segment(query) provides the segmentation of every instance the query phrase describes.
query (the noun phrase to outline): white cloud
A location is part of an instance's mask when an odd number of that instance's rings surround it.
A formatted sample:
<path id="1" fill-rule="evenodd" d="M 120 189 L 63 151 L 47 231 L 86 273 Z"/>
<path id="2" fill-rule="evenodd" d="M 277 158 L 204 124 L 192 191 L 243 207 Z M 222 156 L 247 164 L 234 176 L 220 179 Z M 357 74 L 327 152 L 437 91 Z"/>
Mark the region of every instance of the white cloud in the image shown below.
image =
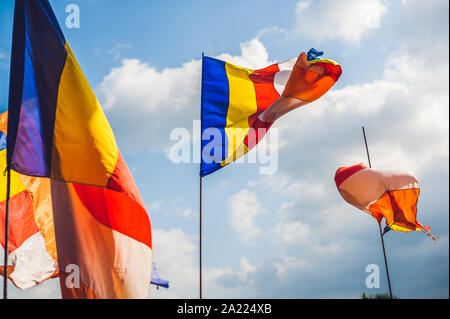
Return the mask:
<path id="1" fill-rule="evenodd" d="M 213 267 L 205 269 L 205 292 L 206 298 L 236 298 L 236 296 L 242 296 L 242 298 L 249 298 L 254 295 L 254 285 L 257 284 L 255 276 L 262 269 L 261 265 L 254 265 L 245 257 L 241 257 L 239 260 L 239 267 L 236 271 L 228 267 Z"/>
<path id="2" fill-rule="evenodd" d="M 131 47 L 131 45 L 129 44 L 116 43 L 111 49 L 109 49 L 107 53 L 112 56 L 114 61 L 115 61 L 119 60 L 122 56 L 125 50 Z"/>
<path id="3" fill-rule="evenodd" d="M 284 173 L 279 173 L 277 174 L 268 174 L 256 181 L 249 181 L 248 183 L 248 187 L 254 188 L 258 187 L 262 187 L 269 190 L 276 192 L 281 192 L 285 190 L 285 189 L 289 184 L 290 180 L 289 175 L 288 175 Z"/>
<path id="4" fill-rule="evenodd" d="M 60 299 L 61 297 L 60 287 L 59 283 L 59 279 L 48 279 L 37 286 L 23 290 L 17 288 L 11 284 L 8 285 L 8 298 L 11 299 Z"/>
<path id="5" fill-rule="evenodd" d="M 256 217 L 264 212 L 264 210 L 259 202 L 255 193 L 245 189 L 232 196 L 228 199 L 230 211 L 230 219 L 229 224 L 234 231 L 238 233 L 240 239 L 247 244 L 252 244 L 255 237 L 259 236 L 261 233 L 261 229 L 256 223 Z"/>
<path id="6" fill-rule="evenodd" d="M 309 238 L 309 227 L 306 225 L 298 221 L 294 222 L 290 222 L 276 224 L 275 231 L 279 239 L 284 243 L 289 244 L 305 241 Z"/>
<path id="7" fill-rule="evenodd" d="M 198 298 L 199 287 L 198 284 L 198 246 L 195 242 L 196 238 L 186 235 L 181 229 L 172 229 L 167 231 L 159 229 L 153 229 L 154 256 L 154 260 L 161 278 L 169 281 L 169 289 L 162 288 L 158 289 L 152 286 L 150 294 L 150 298 Z M 210 297 L 231 298 L 245 294 L 252 296 L 248 287 L 252 276 L 261 268 L 257 265 L 253 265 L 246 257 L 239 258 L 239 268 L 235 270 L 228 266 L 218 267 L 203 267 L 203 281 L 205 297 Z"/>
<path id="8" fill-rule="evenodd" d="M 159 229 L 153 229 L 152 233 L 154 249 L 153 261 L 155 262 L 158 269 L 158 273 L 162 279 L 169 280 L 170 289 L 161 288 L 157 290 L 153 287 L 149 298 L 196 298 L 198 295 L 197 283 L 198 277 L 198 267 L 196 264 L 198 252 L 198 247 L 193 242 L 194 238 L 187 235 L 180 229 L 172 229 L 167 231 Z"/>
<path id="9" fill-rule="evenodd" d="M 274 34 L 280 34 L 286 36 L 288 36 L 290 32 L 289 30 L 281 28 L 278 26 L 271 26 L 273 27 L 268 27 L 258 31 L 257 39 L 258 37 L 258 39 L 264 35 L 273 33 Z"/>
<path id="10" fill-rule="evenodd" d="M 267 50 L 261 41 L 257 37 L 247 42 L 240 43 L 241 52 L 241 56 L 233 56 L 227 53 L 220 54 L 217 58 L 234 64 L 239 66 L 248 68 L 252 69 L 256 69 L 264 67 L 272 63 L 269 59 L 269 56 Z"/>
<path id="11" fill-rule="evenodd" d="M 309 200 L 313 199 L 318 200 L 325 199 L 327 195 L 326 184 L 320 181 L 310 180 L 312 181 L 302 181 L 300 180 L 288 186 L 286 190 L 286 194 L 292 197 L 296 198 L 309 199 Z"/>
<path id="12" fill-rule="evenodd" d="M 148 206 L 148 210 L 153 214 L 163 214 L 167 216 L 177 216 L 188 217 L 192 215 L 192 209 L 186 207 L 180 203 L 182 199 L 178 198 L 179 199 L 161 199 L 151 202 Z"/>
<path id="13" fill-rule="evenodd" d="M 399 20 L 401 21 L 400 27 L 401 32 L 408 34 L 415 40 L 420 39 L 417 44 L 428 40 L 430 36 L 436 41 L 436 37 L 446 36 L 448 42 L 448 36 L 449 2 L 446 0 L 431 0 L 427 1 L 415 0 L 410 0 L 408 1 L 402 1 L 402 6 Z M 432 43 L 432 45 L 437 45 L 437 43 Z"/>
<path id="14" fill-rule="evenodd" d="M 282 276 L 285 275 L 291 271 L 298 271 L 306 268 L 310 268 L 311 266 L 307 261 L 294 257 L 288 257 L 284 256 L 280 262 L 275 263 L 276 272 L 278 276 Z"/>
<path id="15" fill-rule="evenodd" d="M 136 59 L 124 59 L 121 66 L 112 69 L 99 86 L 97 90 L 100 94 L 100 101 L 105 110 L 118 139 L 119 145 L 128 150 L 138 150 L 143 149 L 159 150 L 169 144 L 169 136 L 172 129 L 178 127 L 192 128 L 192 119 L 198 117 L 201 61 L 197 60 L 185 63 L 180 68 L 167 68 L 161 71 L 148 64 Z"/>
<path id="16" fill-rule="evenodd" d="M 363 37 L 372 30 L 380 27 L 380 22 L 383 15 L 388 11 L 386 5 L 380 0 L 328 0 L 312 1 L 308 0 L 298 2 L 296 10 L 296 33 L 301 34 L 302 36 L 321 39 L 334 38 L 338 38 L 350 43 L 358 44 Z"/>
<path id="17" fill-rule="evenodd" d="M 315 208 L 311 207 L 311 202 L 317 199 L 311 199 L 307 201 L 298 198 L 290 202 L 284 202 L 277 214 L 277 222 L 273 231 L 275 238 L 283 251 L 291 253 L 285 256 L 295 258 L 300 256 L 296 251 L 301 250 L 303 258 L 313 265 L 317 262 L 317 256 L 341 253 L 346 250 L 353 241 L 352 238 L 348 243 L 348 238 L 342 237 L 342 232 L 350 233 L 356 231 L 349 228 L 357 225 L 361 222 L 367 222 L 369 217 L 366 213 L 361 212 L 360 216 L 345 213 L 347 207 L 340 205 L 335 207 L 322 204 L 318 204 Z M 363 220 L 359 219 L 363 214 L 367 219 Z M 330 197 L 330 193 L 326 196 Z"/>

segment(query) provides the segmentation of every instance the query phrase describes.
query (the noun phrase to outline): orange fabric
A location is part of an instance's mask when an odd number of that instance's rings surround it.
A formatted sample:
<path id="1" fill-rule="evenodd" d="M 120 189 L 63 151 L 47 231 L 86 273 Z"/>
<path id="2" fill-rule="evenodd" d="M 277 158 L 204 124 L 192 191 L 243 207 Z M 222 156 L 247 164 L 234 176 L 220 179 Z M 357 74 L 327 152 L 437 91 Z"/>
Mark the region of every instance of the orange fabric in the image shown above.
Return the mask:
<path id="1" fill-rule="evenodd" d="M 151 227 L 149 219 L 145 208 L 123 193 L 115 191 L 110 189 L 84 185 L 74 184 L 73 185 L 77 195 L 89 213 L 98 221 L 104 225 L 123 234 L 135 239 L 143 243 L 152 248 Z"/>
<path id="2" fill-rule="evenodd" d="M 121 192 L 137 202 L 140 205 L 145 208 L 145 205 L 132 176 L 120 152 L 119 151 L 117 162 L 115 168 L 109 181 L 107 187 L 114 190 Z"/>
<path id="3" fill-rule="evenodd" d="M 72 184 L 79 198 L 87 210 L 102 224 L 122 233 L 143 243 L 152 248 L 151 227 L 149 218 L 142 198 L 135 184 L 132 176 L 121 154 L 119 152 L 118 161 L 108 184 L 108 188 L 103 188 L 85 185 Z"/>
<path id="4" fill-rule="evenodd" d="M 40 231 L 44 238 L 46 249 L 52 258 L 57 261 L 56 245 L 55 240 L 53 217 L 53 211 L 51 199 L 51 194 L 50 179 L 46 178 L 39 178 L 19 174 L 20 177 L 23 183 L 30 194 L 33 208 L 35 221 Z"/>
<path id="5" fill-rule="evenodd" d="M 60 272 L 59 278 L 61 294 L 62 299 L 102 299 L 89 288 L 90 287 L 81 282 L 79 282 L 79 287 L 77 288 L 73 287 L 69 289 L 66 285 L 66 280 L 68 276 L 67 274 L 61 273 Z"/>
<path id="6" fill-rule="evenodd" d="M 277 63 L 270 66 L 262 69 L 255 70 L 253 73 L 249 74 L 249 78 L 253 83 L 255 89 L 255 93 L 257 102 L 257 114 L 268 108 L 274 101 L 280 97 L 279 93 L 278 93 L 273 84 L 275 75 L 279 70 Z"/>
<path id="7" fill-rule="evenodd" d="M 431 230 L 429 227 L 421 225 L 416 219 L 417 215 L 417 205 L 420 192 L 419 183 L 415 175 L 411 172 L 399 169 L 391 170 L 376 170 L 371 168 L 367 168 L 361 164 L 339 168 L 336 173 L 335 178 L 336 185 L 343 199 L 352 205 L 372 215 L 380 225 L 383 218 L 384 218 L 388 227 L 393 230 L 405 232 L 416 231 L 422 231 L 434 239 L 437 238 L 427 233 Z"/>
<path id="8" fill-rule="evenodd" d="M 283 92 L 282 96 L 294 98 L 302 101 L 311 102 L 319 98 L 324 94 L 335 84 L 336 80 L 331 76 L 327 74 L 327 68 L 323 66 L 311 64 L 306 60 L 306 54 L 302 51 L 292 71 L 289 79 Z M 341 66 L 337 65 L 332 67 L 338 68 L 337 74 L 338 73 L 337 79 L 342 71 L 340 67 Z"/>
<path id="9" fill-rule="evenodd" d="M 9 278 L 11 274 L 14 270 L 14 266 L 10 265 L 8 265 L 7 270 L 7 277 Z M 3 276 L 4 274 L 4 266 L 0 266 L 0 276 Z"/>
<path id="10" fill-rule="evenodd" d="M 381 223 L 383 216 L 386 220 L 386 224 L 388 225 L 392 223 L 393 221 L 393 212 L 392 208 L 391 199 L 389 195 L 385 192 L 381 198 L 376 202 L 369 207 L 369 210 L 372 215 L 377 221 L 379 223 Z"/>
<path id="11" fill-rule="evenodd" d="M 80 282 L 86 286 L 82 289 L 75 289 L 66 292 L 62 286 L 62 298 L 147 298 L 151 277 L 151 250 L 147 245 L 137 241 L 128 235 L 124 235 L 100 222 L 81 199 L 73 184 L 52 180 L 51 182 L 56 241 L 58 257 L 58 264 L 61 272 L 65 272 L 68 265 L 77 265 L 79 268 Z M 82 196 L 93 196 L 91 201 L 98 200 L 106 207 L 113 209 L 121 209 L 126 213 L 131 207 L 115 207 L 116 202 L 108 199 L 105 204 L 102 198 L 107 193 L 103 193 L 104 188 L 83 185 L 82 188 L 89 189 Z M 108 193 L 127 198 L 124 194 L 108 189 Z M 65 284 L 65 276 L 61 274 L 61 283 Z M 139 229 L 140 221 L 136 221 L 135 226 Z M 96 204 L 88 202 L 88 207 Z"/>
<path id="12" fill-rule="evenodd" d="M 34 219 L 33 209 L 29 193 L 25 190 L 10 198 L 10 212 L 15 212 L 9 214 L 9 230 L 8 253 L 10 253 L 22 245 L 23 242 L 36 233 L 40 231 Z M 5 212 L 6 206 L 6 201 L 0 203 L 0 244 L 4 247 Z"/>
<path id="13" fill-rule="evenodd" d="M 7 131 L 8 115 L 8 111 L 4 111 L 6 112 L 1 113 L 0 120 L 0 131 L 4 132 L 6 135 Z"/>
<path id="14" fill-rule="evenodd" d="M 387 226 L 399 226 L 399 230 L 407 232 L 410 231 L 414 231 L 418 228 L 428 229 L 416 222 L 417 208 L 417 203 L 420 191 L 417 187 L 412 189 L 386 191 L 380 199 L 369 207 L 369 210 L 377 220 L 381 216 L 385 218 Z"/>
<path id="15" fill-rule="evenodd" d="M 12 277 L 10 277 L 14 270 L 14 266 L 10 265 L 8 265 L 7 268 L 7 278 L 17 287 L 14 282 L 11 278 Z M 3 277 L 4 275 L 4 266 L 0 266 L 0 276 Z"/>

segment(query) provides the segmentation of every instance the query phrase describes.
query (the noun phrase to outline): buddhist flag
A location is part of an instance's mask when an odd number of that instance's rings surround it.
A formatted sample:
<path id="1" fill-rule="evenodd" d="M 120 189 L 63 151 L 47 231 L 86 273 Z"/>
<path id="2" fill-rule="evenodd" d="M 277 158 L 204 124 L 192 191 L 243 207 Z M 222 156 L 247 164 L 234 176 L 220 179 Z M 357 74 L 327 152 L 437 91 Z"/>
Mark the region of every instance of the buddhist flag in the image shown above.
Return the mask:
<path id="1" fill-rule="evenodd" d="M 111 128 L 71 49 L 65 39 L 48 0 L 16 0 L 15 6 L 8 124 L 7 161 L 10 168 L 21 174 L 50 179 L 58 265 L 63 298 L 147 298 L 151 279 L 152 257 L 151 225 L 143 200 L 121 155 Z"/>
<path id="2" fill-rule="evenodd" d="M 388 227 L 393 230 L 405 232 L 416 231 L 421 231 L 429 235 L 434 239 L 429 233 L 430 227 L 421 225 L 416 219 L 417 211 L 417 204 L 420 192 L 419 182 L 415 176 L 410 172 L 402 170 L 377 170 L 365 167 L 362 163 L 352 166 L 339 168 L 335 175 L 335 183 L 342 197 L 349 203 L 373 216 L 380 225 L 383 218 L 384 218 Z"/>
<path id="3" fill-rule="evenodd" d="M 8 270 L 8 277 L 15 286 L 22 289 L 30 288 L 57 274 L 57 260 L 50 187 L 50 181 L 46 179 L 27 176 L 11 171 L 10 209 L 8 251 L 9 258 L 12 264 Z M 6 168 L 6 138 L 8 112 L 0 113 L 0 243 L 4 249 L 5 232 L 6 184 L 6 177 L 3 173 Z M 3 275 L 3 267 L 0 267 L 0 275 Z"/>
<path id="4" fill-rule="evenodd" d="M 314 101 L 322 96 L 336 83 L 342 72 L 340 65 L 329 59 L 317 59 L 322 53 L 312 49 L 307 53 L 301 53 L 299 57 L 256 70 L 244 68 L 210 57 L 203 57 L 201 122 L 202 130 L 202 158 L 200 175 L 205 176 L 229 164 L 245 154 L 259 142 L 276 119 L 294 109 Z"/>

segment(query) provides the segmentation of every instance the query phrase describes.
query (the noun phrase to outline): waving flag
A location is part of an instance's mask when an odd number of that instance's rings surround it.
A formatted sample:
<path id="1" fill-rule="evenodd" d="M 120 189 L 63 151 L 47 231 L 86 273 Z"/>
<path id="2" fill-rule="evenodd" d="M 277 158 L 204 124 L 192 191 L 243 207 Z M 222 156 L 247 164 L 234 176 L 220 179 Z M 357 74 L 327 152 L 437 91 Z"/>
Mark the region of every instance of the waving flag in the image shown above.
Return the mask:
<path id="1" fill-rule="evenodd" d="M 57 273 L 55 237 L 53 227 L 53 219 L 50 188 L 49 180 L 22 175 L 12 171 L 11 176 L 10 211 L 9 230 L 8 253 L 12 263 L 8 270 L 8 278 L 19 288 L 24 289 L 32 287 Z M 6 176 L 2 172 L 0 176 L 0 244 L 5 247 L 4 241 L 6 197 Z M 7 112 L 0 113 L 0 172 L 6 171 L 6 144 Z M 4 274 L 2 268 L 0 274 Z"/>
<path id="2" fill-rule="evenodd" d="M 14 22 L 7 147 L 7 161 L 10 168 L 24 175 L 50 178 L 58 264 L 63 298 L 147 298 L 151 279 L 152 255 L 151 225 L 145 206 L 132 177 L 119 151 L 111 128 L 98 102 L 62 33 L 48 0 L 16 0 Z M 79 269 L 79 286 L 68 284 L 74 265 Z"/>
<path id="3" fill-rule="evenodd" d="M 158 272 L 157 272 L 155 264 L 153 264 L 152 271 L 152 273 L 151 284 L 155 285 L 157 288 L 158 290 L 159 288 L 160 287 L 169 288 L 169 281 L 161 279 L 159 276 Z"/>
<path id="4" fill-rule="evenodd" d="M 387 227 L 393 230 L 405 232 L 414 231 L 421 231 L 434 238 L 429 234 L 430 228 L 422 225 L 416 220 L 417 210 L 417 204 L 420 192 L 419 184 L 417 179 L 412 173 L 401 170 L 377 170 L 365 167 L 362 163 L 352 166 L 339 168 L 335 175 L 335 183 L 341 195 L 347 202 L 371 215 L 380 223 L 384 217 Z"/>
<path id="5" fill-rule="evenodd" d="M 202 130 L 202 159 L 200 175 L 205 176 L 227 165 L 245 154 L 259 142 L 276 119 L 294 109 L 314 101 L 319 98 L 329 90 L 339 78 L 342 72 L 340 64 L 328 59 L 316 59 L 323 53 L 312 49 L 307 53 L 301 53 L 299 57 L 288 61 L 271 65 L 262 69 L 254 70 L 239 67 L 227 62 L 208 57 L 203 57 L 202 94 L 202 108 L 201 112 Z"/>

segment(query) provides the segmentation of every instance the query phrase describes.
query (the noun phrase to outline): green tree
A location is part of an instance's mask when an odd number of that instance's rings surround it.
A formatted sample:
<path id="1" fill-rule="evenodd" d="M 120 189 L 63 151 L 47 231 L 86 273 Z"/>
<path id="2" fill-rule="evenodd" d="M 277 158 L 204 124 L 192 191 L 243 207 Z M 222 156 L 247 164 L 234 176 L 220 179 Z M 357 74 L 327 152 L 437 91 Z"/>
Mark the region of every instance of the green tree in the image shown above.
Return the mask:
<path id="1" fill-rule="evenodd" d="M 369 294 L 369 295 L 364 292 L 363 291 L 361 298 L 362 299 L 390 299 L 390 294 L 388 293 L 383 293 Z M 396 296 L 394 294 L 392 299 L 400 299 Z"/>

